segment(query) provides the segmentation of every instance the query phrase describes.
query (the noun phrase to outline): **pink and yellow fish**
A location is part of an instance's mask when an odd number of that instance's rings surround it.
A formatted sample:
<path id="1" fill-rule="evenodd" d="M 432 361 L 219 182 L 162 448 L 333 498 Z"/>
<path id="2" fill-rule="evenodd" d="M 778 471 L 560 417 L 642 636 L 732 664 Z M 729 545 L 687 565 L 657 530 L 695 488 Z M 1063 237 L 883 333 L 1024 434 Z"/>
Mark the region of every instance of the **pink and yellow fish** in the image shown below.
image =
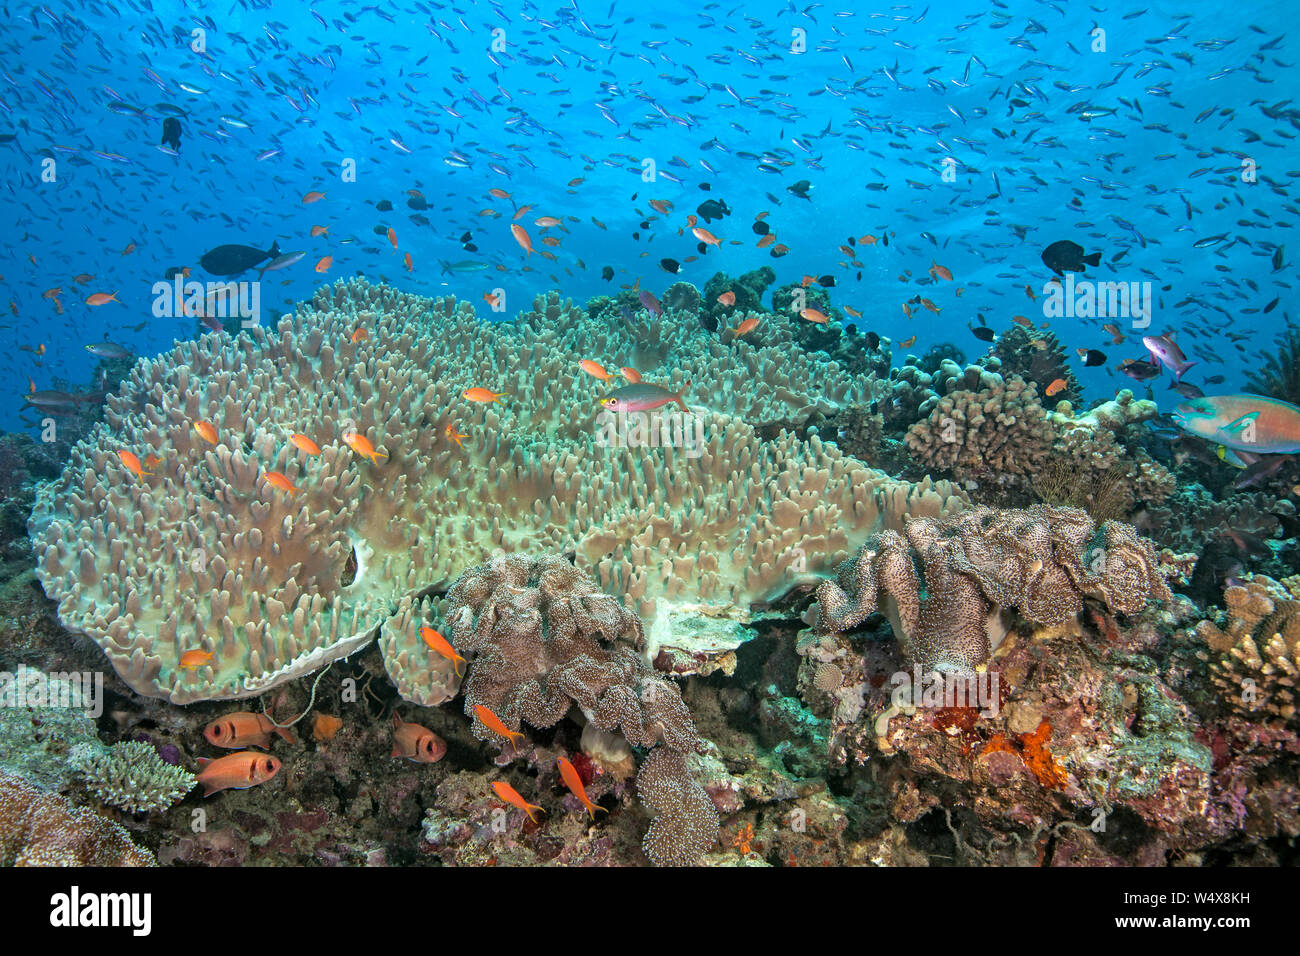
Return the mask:
<path id="1" fill-rule="evenodd" d="M 1300 407 L 1280 400 L 1248 394 L 1206 396 L 1179 404 L 1173 413 L 1173 421 L 1185 431 L 1232 450 L 1265 454 L 1286 454 L 1300 451 Z"/>

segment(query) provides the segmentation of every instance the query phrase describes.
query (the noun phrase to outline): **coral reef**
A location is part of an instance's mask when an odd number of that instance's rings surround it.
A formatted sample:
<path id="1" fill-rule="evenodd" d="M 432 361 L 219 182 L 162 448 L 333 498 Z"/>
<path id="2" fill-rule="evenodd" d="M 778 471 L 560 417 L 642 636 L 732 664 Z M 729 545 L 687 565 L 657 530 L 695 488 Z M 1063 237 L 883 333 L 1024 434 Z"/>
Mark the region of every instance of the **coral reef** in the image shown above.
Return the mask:
<path id="1" fill-rule="evenodd" d="M 1065 386 L 1051 398 L 1051 402 L 1066 401 L 1078 403 L 1083 391 L 1069 366 L 1065 350 L 1054 333 L 1042 330 L 1031 330 L 1017 324 L 1000 335 L 992 351 L 1001 363 L 1000 369 L 1003 375 L 1014 374 L 1034 383 L 1044 396 L 1049 386 L 1058 379 L 1065 381 Z"/>
<path id="2" fill-rule="evenodd" d="M 123 828 L 87 809 L 75 807 L 60 795 L 44 792 L 19 776 L 0 769 L 0 866 L 149 866 L 155 864 L 152 854 L 135 846 Z"/>
<path id="3" fill-rule="evenodd" d="M 1011 477 L 1025 476 L 1039 469 L 1048 456 L 1055 433 L 1037 396 L 1037 387 L 1014 374 L 975 391 L 961 389 L 950 392 L 935 404 L 927 419 L 914 425 L 907 433 L 907 444 L 918 461 L 928 468 L 940 469 L 961 480 L 1004 482 Z"/>
<path id="4" fill-rule="evenodd" d="M 723 602 L 743 608 L 825 575 L 870 534 L 912 513 L 938 515 L 965 503 L 947 483 L 912 485 L 860 466 L 817 438 L 761 441 L 747 419 L 800 414 L 854 400 L 856 380 L 818 362 L 744 345 L 724 345 L 704 332 L 667 324 L 657 332 L 678 364 L 654 370 L 662 382 L 711 381 L 711 410 L 698 415 L 701 441 L 688 447 L 614 447 L 573 404 L 593 385 L 569 358 L 580 353 L 622 363 L 632 346 L 553 294 L 511 323 L 482 324 L 467 303 L 418 298 L 358 280 L 334 285 L 272 331 L 203 338 L 136 365 L 89 440 L 77 446 L 60 480 L 42 488 L 28 526 L 39 555 L 37 573 L 66 627 L 92 636 L 133 690 L 179 702 L 257 695 L 364 647 L 403 602 L 451 580 L 498 549 L 574 551 L 605 588 L 634 600 L 640 614 L 653 615 L 660 599 Z M 117 462 L 119 450 L 162 458 L 156 474 L 133 475 Z M 486 382 L 509 397 L 507 403 L 473 406 L 461 394 Z M 354 431 L 375 446 L 375 455 L 359 456 L 346 443 Z M 288 439 L 296 433 L 315 437 L 321 454 L 307 453 Z M 402 624 L 403 639 L 384 644 L 391 654 L 410 646 L 411 630 Z M 194 426 L 211 423 L 218 442 L 211 445 Z M 463 447 L 447 437 L 453 427 L 470 434 Z M 297 491 L 284 491 L 266 478 L 281 474 Z M 190 651 L 203 661 L 181 665 Z"/>
<path id="5" fill-rule="evenodd" d="M 1300 575 L 1279 582 L 1261 574 L 1243 584 L 1227 588 L 1223 596 L 1224 611 L 1218 620 L 1201 621 L 1195 632 L 1209 647 L 1212 681 L 1230 708 L 1254 723 L 1287 726 L 1300 731 Z"/>
<path id="6" fill-rule="evenodd" d="M 1296 404 L 1300 402 L 1300 329 L 1290 328 L 1279 334 L 1276 340 L 1276 354 L 1264 356 L 1264 361 L 1247 374 L 1245 391 Z"/>
<path id="7" fill-rule="evenodd" d="M 36 668 L 21 666 L 13 673 L 0 675 L 0 768 L 19 775 L 37 786 L 54 791 L 64 790 L 74 777 L 76 769 L 68 760 L 78 747 L 100 747 L 95 720 L 87 713 L 93 703 L 87 693 L 94 691 L 71 674 L 47 674 Z"/>
<path id="8" fill-rule="evenodd" d="M 500 556 L 487 565 L 466 571 L 448 593 L 448 615 L 455 647 L 471 658 L 464 683 L 465 710 L 479 739 L 501 744 L 501 736 L 481 722 L 478 707 L 486 707 L 514 731 L 522 722 L 540 730 L 554 726 L 576 707 L 587 723 L 605 732 L 619 732 L 631 746 L 649 749 L 638 776 L 638 789 L 645 804 L 657 814 L 643 845 L 647 856 L 658 865 L 693 864 L 717 838 L 717 816 L 707 794 L 692 780 L 685 757 L 701 744 L 677 688 L 654 673 L 641 654 L 646 642 L 640 620 L 563 557 Z"/>
<path id="9" fill-rule="evenodd" d="M 153 745 L 143 741 L 126 741 L 104 749 L 86 747 L 78 748 L 71 756 L 72 763 L 84 777 L 87 788 L 102 802 L 131 813 L 162 812 L 184 797 L 195 785 L 196 778 L 179 766 L 173 766 L 162 759 Z"/>
<path id="10" fill-rule="evenodd" d="M 1102 601 L 1109 609 L 1130 615 L 1142 609 L 1149 599 L 1171 599 L 1153 548 L 1129 526 L 1109 521 L 1098 528 L 1083 510 L 1047 508 L 998 511 L 981 506 L 947 519 L 909 519 L 903 534 L 884 532 L 872 539 L 857 556 L 840 567 L 836 581 L 825 581 L 818 589 L 818 630 L 824 633 L 854 628 L 879 608 L 887 612 L 909 659 L 925 669 L 962 670 L 985 663 L 1007 632 L 999 617 L 1002 609 L 1015 608 L 1028 620 L 1047 625 L 1064 623 L 1082 611 L 1084 596 Z M 924 586 L 913 565 L 913 550 L 924 570 Z"/>

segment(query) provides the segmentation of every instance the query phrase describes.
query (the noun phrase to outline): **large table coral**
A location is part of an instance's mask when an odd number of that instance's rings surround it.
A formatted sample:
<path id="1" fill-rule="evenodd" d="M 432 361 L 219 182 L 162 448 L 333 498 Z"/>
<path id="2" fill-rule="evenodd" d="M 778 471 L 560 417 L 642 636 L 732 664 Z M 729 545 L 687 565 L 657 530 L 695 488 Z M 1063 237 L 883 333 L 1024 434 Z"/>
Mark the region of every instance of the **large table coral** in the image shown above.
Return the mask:
<path id="1" fill-rule="evenodd" d="M 889 613 L 896 635 L 912 661 L 927 669 L 965 670 L 986 662 L 1006 631 L 999 617 L 1003 608 L 1017 608 L 1024 617 L 1039 624 L 1062 624 L 1083 610 L 1083 598 L 1094 597 L 1116 612 L 1136 613 L 1151 599 L 1169 600 L 1172 595 L 1158 569 L 1158 560 L 1150 542 L 1139 537 L 1131 526 L 1109 520 L 1099 527 L 1082 509 L 1040 507 L 1024 510 L 996 510 L 981 506 L 941 520 L 922 518 L 909 520 L 903 534 L 888 530 L 874 537 L 856 557 L 840 566 L 837 579 L 818 586 L 818 629 L 825 634 L 854 627 L 879 609 Z"/>
<path id="2" fill-rule="evenodd" d="M 940 515 L 965 503 L 947 482 L 900 482 L 847 457 L 815 436 L 762 441 L 752 424 L 858 399 L 852 377 L 804 356 L 721 341 L 696 327 L 648 319 L 661 352 L 646 379 L 687 394 L 703 438 L 694 448 L 610 446 L 593 419 L 607 387 L 579 369 L 578 360 L 591 356 L 615 364 L 633 353 L 639 331 L 608 328 L 552 293 L 512 322 L 486 323 L 455 298 L 426 299 L 357 280 L 327 289 L 274 328 L 203 337 L 134 367 L 91 437 L 77 446 L 61 479 L 42 488 L 28 527 L 38 555 L 37 573 L 66 627 L 93 637 L 135 691 L 181 703 L 252 696 L 355 652 L 391 620 L 381 647 L 400 688 L 414 685 L 401 674 L 419 646 L 416 603 L 496 552 L 572 552 L 608 592 L 626 596 L 641 615 L 655 615 L 666 601 L 702 602 L 744 608 L 821 579 L 876 531 L 901 527 L 906 514 Z M 450 697 L 455 680 L 419 675 L 422 700 Z M 499 403 L 466 400 L 470 388 L 503 394 Z"/>

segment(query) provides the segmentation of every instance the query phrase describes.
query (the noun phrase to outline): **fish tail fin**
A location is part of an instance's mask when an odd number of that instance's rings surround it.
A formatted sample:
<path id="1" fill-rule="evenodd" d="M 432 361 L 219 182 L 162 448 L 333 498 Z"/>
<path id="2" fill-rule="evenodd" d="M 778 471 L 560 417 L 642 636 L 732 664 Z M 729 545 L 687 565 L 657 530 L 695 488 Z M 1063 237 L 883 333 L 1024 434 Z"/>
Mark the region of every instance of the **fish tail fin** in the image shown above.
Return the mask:
<path id="1" fill-rule="evenodd" d="M 683 397 L 685 392 L 691 387 L 692 383 L 688 378 L 688 380 L 680 391 L 674 396 L 677 404 L 685 411 L 689 412 L 690 410 L 686 404 Z"/>
<path id="2" fill-rule="evenodd" d="M 297 741 L 296 737 L 290 727 L 282 727 L 273 724 L 273 729 L 276 734 L 288 743 L 292 745 L 296 745 Z"/>
<path id="3" fill-rule="evenodd" d="M 515 752 L 517 752 L 518 746 L 517 738 L 522 741 L 526 736 L 521 732 L 511 732 L 507 731 L 507 735 Z"/>
<path id="4" fill-rule="evenodd" d="M 1095 267 L 1099 266 L 1102 253 L 1098 252 L 1082 257 L 1083 261 L 1090 266 Z"/>
<path id="5" fill-rule="evenodd" d="M 1175 379 L 1180 382 L 1183 376 L 1190 368 L 1198 363 L 1196 360 L 1191 362 L 1188 362 L 1181 366 Z"/>
<path id="6" fill-rule="evenodd" d="M 450 266 L 447 260 L 439 259 L 438 262 L 441 267 L 443 275 L 450 273 Z"/>

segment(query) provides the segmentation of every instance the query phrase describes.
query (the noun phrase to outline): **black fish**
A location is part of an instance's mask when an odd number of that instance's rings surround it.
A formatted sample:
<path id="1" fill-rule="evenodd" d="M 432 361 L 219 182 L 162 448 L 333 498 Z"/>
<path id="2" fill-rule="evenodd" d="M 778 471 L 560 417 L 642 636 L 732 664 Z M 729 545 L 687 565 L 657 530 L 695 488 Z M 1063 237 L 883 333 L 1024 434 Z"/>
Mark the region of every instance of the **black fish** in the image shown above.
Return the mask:
<path id="1" fill-rule="evenodd" d="M 662 258 L 660 262 L 661 267 L 666 271 L 672 274 L 677 274 L 680 270 L 680 263 L 674 259 L 668 258 Z"/>
<path id="2" fill-rule="evenodd" d="M 602 268 L 601 275 L 602 279 L 609 281 L 613 280 L 615 273 L 613 268 L 608 265 Z"/>
<path id="3" fill-rule="evenodd" d="M 835 286 L 835 278 L 831 275 L 823 275 L 816 280 L 819 285 L 825 288 L 830 288 Z"/>
<path id="4" fill-rule="evenodd" d="M 387 200 L 381 200 L 376 203 L 377 211 L 385 212 L 393 210 L 393 206 L 391 202 Z"/>
<path id="5" fill-rule="evenodd" d="M 751 227 L 754 233 L 761 236 L 766 235 L 770 232 L 770 228 L 766 222 L 762 220 L 756 220 Z"/>
<path id="6" fill-rule="evenodd" d="M 702 203 L 697 208 L 697 214 L 707 223 L 715 219 L 719 220 L 730 214 L 731 210 L 727 206 L 726 202 L 713 199 L 709 199 Z"/>
<path id="7" fill-rule="evenodd" d="M 162 138 L 159 144 L 167 144 L 174 150 L 179 151 L 181 144 L 181 128 L 179 120 L 174 117 L 169 117 L 163 121 Z"/>
<path id="8" fill-rule="evenodd" d="M 711 184 L 706 182 L 702 182 L 698 184 L 698 188 L 704 191 L 711 191 Z"/>
<path id="9" fill-rule="evenodd" d="M 164 275 L 166 279 L 170 280 L 174 279 L 177 275 L 182 275 L 184 271 L 184 267 L 170 267 L 165 271 Z"/>
<path id="10" fill-rule="evenodd" d="M 971 327 L 968 322 L 968 327 L 978 340 L 988 342 L 992 342 L 995 337 L 995 331 L 987 326 Z"/>
<path id="11" fill-rule="evenodd" d="M 467 231 L 461 236 L 459 241 L 463 244 L 468 243 L 472 241 L 472 236 L 471 232 Z"/>
<path id="12" fill-rule="evenodd" d="M 470 252 L 477 252 L 478 248 L 475 244 L 471 242 L 463 243 L 463 250 Z"/>
<path id="13" fill-rule="evenodd" d="M 1105 353 L 1095 349 L 1086 349 L 1081 356 L 1083 360 L 1083 365 L 1087 367 L 1093 367 L 1102 365 L 1107 361 L 1107 357 Z"/>
<path id="14" fill-rule="evenodd" d="M 415 210 L 424 210 L 428 208 L 428 205 L 425 199 L 421 196 L 409 196 L 407 200 L 408 207 Z"/>
<path id="15" fill-rule="evenodd" d="M 880 344 L 880 338 L 878 334 L 873 331 L 868 331 L 866 334 L 867 343 L 870 350 L 874 351 Z"/>
<path id="16" fill-rule="evenodd" d="M 1081 273 L 1085 271 L 1085 265 L 1096 267 L 1100 264 L 1101 252 L 1085 255 L 1083 247 L 1070 240 L 1060 240 L 1049 245 L 1041 254 L 1042 261 L 1058 275 L 1062 275 L 1065 271 Z"/>
<path id="17" fill-rule="evenodd" d="M 1223 384 L 1226 379 L 1222 374 L 1217 374 L 1213 376 L 1205 379 L 1205 383 L 1211 385 L 1218 385 Z"/>
<path id="18" fill-rule="evenodd" d="M 801 180 L 787 187 L 787 191 L 801 198 L 810 199 L 808 193 L 812 186 L 809 180 Z"/>
<path id="19" fill-rule="evenodd" d="M 705 255 L 707 252 L 707 247 L 705 243 L 701 242 L 697 244 L 697 248 L 700 255 Z"/>
<path id="20" fill-rule="evenodd" d="M 239 275 L 267 259 L 273 259 L 281 255 L 277 240 L 268 251 L 262 251 L 253 247 L 235 244 L 221 245 L 204 254 L 200 260 L 200 266 L 211 275 L 229 277 Z"/>
<path id="21" fill-rule="evenodd" d="M 650 224 L 648 220 L 643 220 L 640 224 L 640 229 L 645 230 L 650 230 Z"/>

